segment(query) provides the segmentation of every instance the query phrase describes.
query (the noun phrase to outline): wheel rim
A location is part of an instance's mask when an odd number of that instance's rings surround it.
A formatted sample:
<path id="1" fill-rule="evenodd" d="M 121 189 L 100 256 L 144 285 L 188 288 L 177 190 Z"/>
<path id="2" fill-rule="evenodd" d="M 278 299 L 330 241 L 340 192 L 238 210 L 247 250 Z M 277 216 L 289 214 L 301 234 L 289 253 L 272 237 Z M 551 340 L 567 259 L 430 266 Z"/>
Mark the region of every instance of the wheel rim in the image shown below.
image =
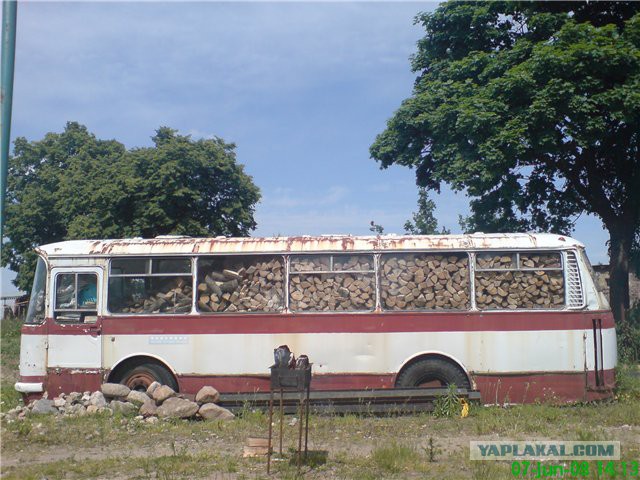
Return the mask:
<path id="1" fill-rule="evenodd" d="M 132 390 L 142 391 L 146 391 L 150 384 L 156 380 L 152 373 L 148 372 L 137 372 L 130 376 L 125 380 L 124 384 Z"/>
<path id="2" fill-rule="evenodd" d="M 450 383 L 448 379 L 435 375 L 429 374 L 431 375 L 426 375 L 421 378 L 416 382 L 416 386 L 422 388 L 446 388 Z"/>
<path id="3" fill-rule="evenodd" d="M 439 379 L 433 378 L 427 378 L 429 379 L 422 380 L 418 382 L 417 387 L 424 388 L 444 388 L 448 386 L 448 382 L 443 381 Z"/>

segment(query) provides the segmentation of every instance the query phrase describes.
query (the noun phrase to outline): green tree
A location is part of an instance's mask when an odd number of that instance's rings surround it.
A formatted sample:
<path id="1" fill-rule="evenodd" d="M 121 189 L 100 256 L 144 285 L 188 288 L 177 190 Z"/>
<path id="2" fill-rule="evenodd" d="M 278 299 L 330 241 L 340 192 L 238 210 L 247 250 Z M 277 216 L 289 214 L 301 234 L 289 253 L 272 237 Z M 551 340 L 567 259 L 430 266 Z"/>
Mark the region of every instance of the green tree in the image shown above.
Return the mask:
<path id="1" fill-rule="evenodd" d="M 585 212 L 599 216 L 610 235 L 611 278 L 611 302 L 616 318 L 621 319 L 629 305 L 628 272 L 633 240 L 640 227 L 640 23 L 640 4 L 620 2 L 450 2 L 415 18 L 427 30 L 411 63 L 417 76 L 412 96 L 404 101 L 371 147 L 371 155 L 385 168 L 395 163 L 415 168 L 418 186 L 438 190 L 443 181 L 471 196 L 472 219 L 469 226 L 484 231 L 522 231 L 535 230 L 569 232 L 578 215 Z"/>
<path id="2" fill-rule="evenodd" d="M 434 201 L 429 199 L 427 189 L 420 187 L 418 194 L 418 211 L 413 213 L 412 220 L 407 220 L 404 226 L 405 232 L 409 234 L 418 235 L 450 234 L 451 232 L 443 226 L 440 230 L 434 214 L 436 206 Z"/>
<path id="3" fill-rule="evenodd" d="M 219 139 L 195 140 L 164 127 L 157 130 L 153 147 L 128 150 L 116 140 L 99 140 L 79 123 L 69 122 L 62 133 L 49 133 L 42 140 L 29 142 L 24 138 L 16 139 L 9 169 L 6 232 L 8 239 L 2 248 L 2 264 L 18 272 L 15 284 L 26 292 L 30 289 L 36 257 L 32 248 L 43 244 L 72 239 L 117 238 L 139 236 L 149 238 L 164 234 L 180 234 L 196 236 L 247 235 L 255 228 L 254 208 L 260 197 L 259 190 L 235 159 L 234 146 Z"/>
<path id="4" fill-rule="evenodd" d="M 384 227 L 381 225 L 377 224 L 372 220 L 370 224 L 369 230 L 374 233 L 378 235 L 382 235 L 384 232 Z"/>

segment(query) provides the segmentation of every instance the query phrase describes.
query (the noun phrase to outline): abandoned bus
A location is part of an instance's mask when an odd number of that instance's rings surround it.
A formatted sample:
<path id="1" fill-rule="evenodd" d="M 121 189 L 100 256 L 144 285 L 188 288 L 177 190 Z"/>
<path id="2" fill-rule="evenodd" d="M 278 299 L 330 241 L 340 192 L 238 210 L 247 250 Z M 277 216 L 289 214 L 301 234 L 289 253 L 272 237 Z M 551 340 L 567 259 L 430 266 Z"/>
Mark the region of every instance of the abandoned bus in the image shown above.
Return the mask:
<path id="1" fill-rule="evenodd" d="M 119 382 L 140 390 L 156 380 L 181 392 L 193 393 L 208 383 L 222 392 L 269 391 L 268 371 L 276 346 L 287 345 L 296 354 L 307 354 L 313 363 L 314 388 L 329 390 L 455 385 L 479 390 L 484 403 L 527 402 L 549 398 L 561 401 L 591 400 L 611 395 L 617 358 L 614 320 L 603 295 L 599 290 L 582 244 L 568 237 L 550 234 L 476 234 L 431 236 L 341 236 L 201 239 L 184 237 L 146 239 L 67 241 L 36 248 L 39 255 L 27 318 L 22 330 L 20 376 L 16 389 L 29 397 L 98 389 L 101 382 Z"/>

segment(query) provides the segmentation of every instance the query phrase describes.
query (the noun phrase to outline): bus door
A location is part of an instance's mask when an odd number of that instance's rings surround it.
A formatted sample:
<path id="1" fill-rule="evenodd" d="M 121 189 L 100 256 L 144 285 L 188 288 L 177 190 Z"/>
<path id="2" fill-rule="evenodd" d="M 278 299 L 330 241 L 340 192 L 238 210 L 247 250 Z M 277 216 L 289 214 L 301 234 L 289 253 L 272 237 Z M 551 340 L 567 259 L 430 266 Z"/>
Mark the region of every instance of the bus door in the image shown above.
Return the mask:
<path id="1" fill-rule="evenodd" d="M 98 390 L 101 383 L 102 348 L 101 336 L 102 322 L 100 301 L 103 282 L 103 272 L 101 268 L 93 267 L 57 267 L 52 269 L 50 287 L 50 315 L 51 319 L 48 323 L 48 383 L 50 387 L 50 393 L 77 391 Z"/>

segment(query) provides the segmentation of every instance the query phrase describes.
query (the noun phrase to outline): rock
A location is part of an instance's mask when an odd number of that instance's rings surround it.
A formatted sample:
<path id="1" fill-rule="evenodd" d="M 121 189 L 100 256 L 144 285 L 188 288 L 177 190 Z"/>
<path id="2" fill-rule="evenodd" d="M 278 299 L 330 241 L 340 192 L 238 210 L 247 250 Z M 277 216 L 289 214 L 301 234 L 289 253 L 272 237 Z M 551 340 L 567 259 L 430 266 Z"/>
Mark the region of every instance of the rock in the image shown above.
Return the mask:
<path id="1" fill-rule="evenodd" d="M 153 391 L 152 397 L 159 405 L 169 398 L 175 396 L 176 392 L 170 387 L 166 385 L 162 385 Z"/>
<path id="2" fill-rule="evenodd" d="M 148 387 L 146 392 L 149 397 L 152 397 L 153 393 L 157 388 L 161 386 L 160 382 L 154 381 Z"/>
<path id="3" fill-rule="evenodd" d="M 44 399 L 39 399 L 34 402 L 31 409 L 31 413 L 36 414 L 59 414 L 58 410 L 54 407 L 54 403 L 52 400 Z M 21 411 L 18 415 L 20 415 Z"/>
<path id="4" fill-rule="evenodd" d="M 146 424 L 147 423 L 154 424 L 158 422 L 159 420 L 158 418 L 154 416 L 151 416 L 145 419 Z"/>
<path id="5" fill-rule="evenodd" d="M 75 404 L 70 406 L 66 409 L 65 414 L 75 416 L 83 416 L 87 414 L 86 408 L 81 404 Z"/>
<path id="6" fill-rule="evenodd" d="M 124 415 L 130 415 L 137 412 L 137 407 L 131 403 L 127 402 L 117 401 L 119 400 L 114 400 L 109 404 L 109 408 L 115 413 L 120 413 Z"/>
<path id="7" fill-rule="evenodd" d="M 106 383 L 101 386 L 101 390 L 105 397 L 116 398 L 126 398 L 130 391 L 130 389 L 126 386 L 121 384 L 111 383 Z"/>
<path id="8" fill-rule="evenodd" d="M 210 386 L 203 386 L 198 392 L 195 398 L 195 401 L 200 404 L 211 403 L 216 403 L 219 399 L 220 395 L 218 391 L 214 388 Z"/>
<path id="9" fill-rule="evenodd" d="M 98 391 L 91 393 L 89 404 L 96 407 L 100 408 L 101 407 L 105 407 L 107 404 L 106 400 L 102 392 Z"/>
<path id="10" fill-rule="evenodd" d="M 152 416 L 157 414 L 157 410 L 158 408 L 155 403 L 155 402 L 150 399 L 148 399 L 148 401 L 144 403 L 140 406 L 139 413 L 139 414 L 144 416 L 147 417 Z"/>
<path id="11" fill-rule="evenodd" d="M 67 405 L 70 405 L 75 404 L 81 402 L 82 396 L 83 395 L 79 392 L 72 392 L 67 396 L 66 401 Z"/>
<path id="12" fill-rule="evenodd" d="M 158 416 L 162 417 L 181 418 L 188 418 L 196 414 L 199 408 L 197 403 L 188 400 L 175 397 L 171 397 L 164 401 L 160 407 L 158 407 L 157 412 Z"/>
<path id="13" fill-rule="evenodd" d="M 150 400 L 146 393 L 134 390 L 130 391 L 126 398 L 127 401 L 134 404 L 134 405 L 139 406 Z"/>
<path id="14" fill-rule="evenodd" d="M 200 407 L 198 413 L 206 420 L 229 420 L 235 418 L 234 414 L 228 410 L 213 403 L 206 403 Z"/>
<path id="15" fill-rule="evenodd" d="M 90 404 L 87 408 L 86 406 L 86 413 L 92 415 L 98 413 L 100 409 L 100 407 L 93 405 Z"/>
<path id="16" fill-rule="evenodd" d="M 56 408 L 60 408 L 65 406 L 66 404 L 66 402 L 65 398 L 59 397 L 57 397 L 53 399 L 53 404 Z"/>

